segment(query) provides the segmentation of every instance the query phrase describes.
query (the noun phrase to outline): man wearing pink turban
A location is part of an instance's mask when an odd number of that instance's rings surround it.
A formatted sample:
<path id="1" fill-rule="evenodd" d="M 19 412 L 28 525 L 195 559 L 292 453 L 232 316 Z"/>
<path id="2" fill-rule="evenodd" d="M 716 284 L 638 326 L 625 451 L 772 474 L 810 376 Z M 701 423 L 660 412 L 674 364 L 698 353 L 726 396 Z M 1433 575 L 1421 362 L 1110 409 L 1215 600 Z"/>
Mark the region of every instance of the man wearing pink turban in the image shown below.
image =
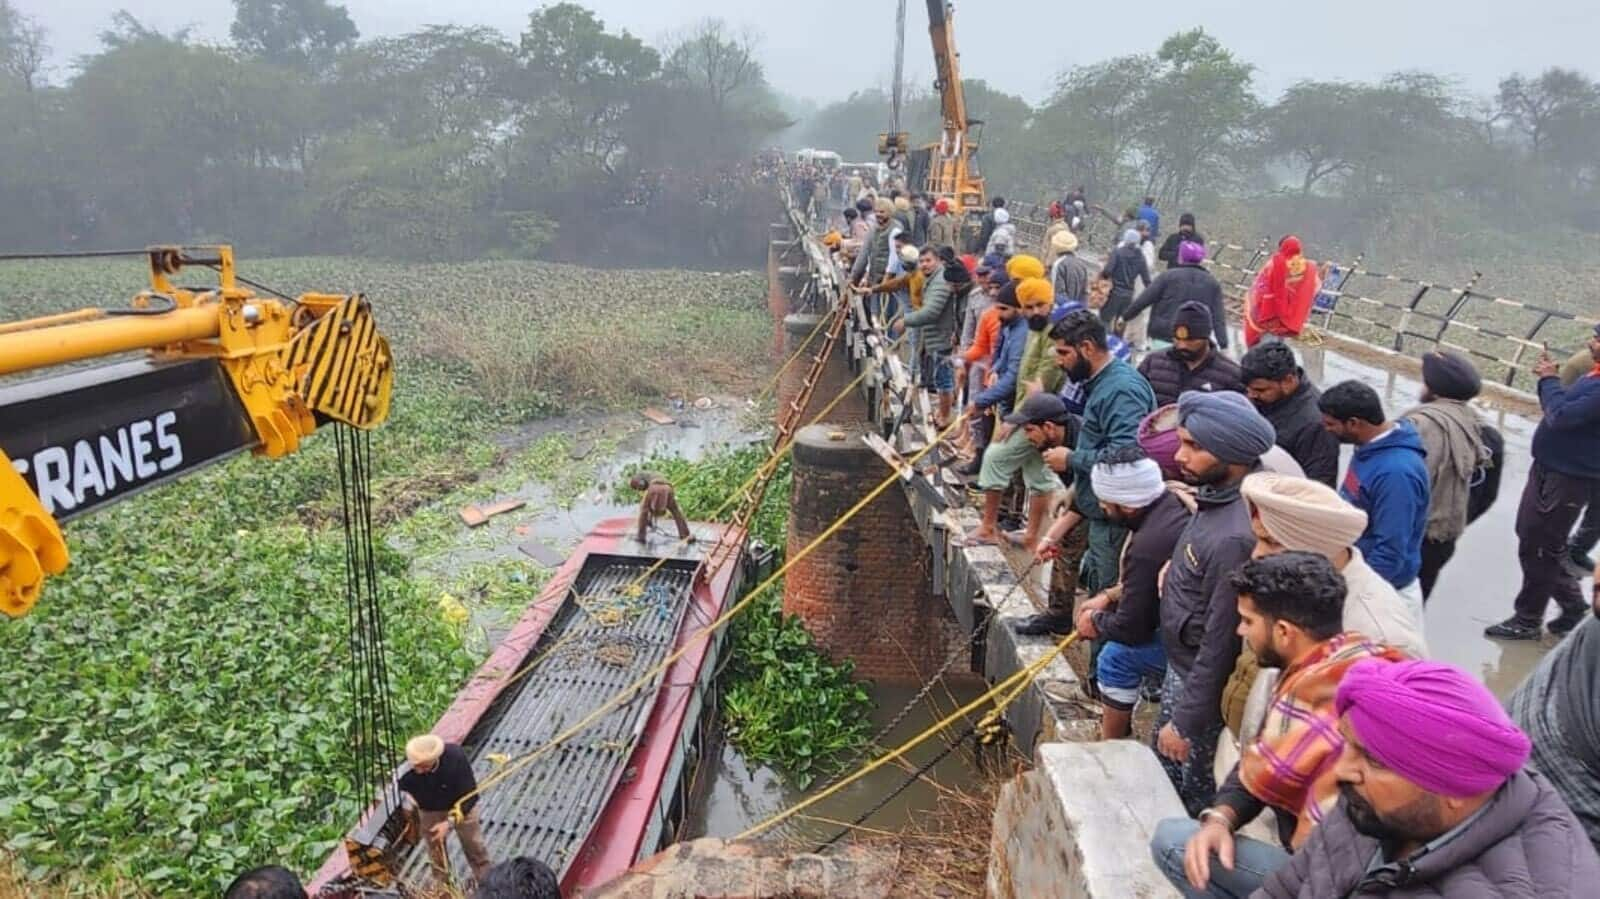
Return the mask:
<path id="1" fill-rule="evenodd" d="M 1516 896 L 1561 899 L 1594 896 L 1600 889 L 1600 858 L 1569 809 L 1543 777 L 1524 768 L 1531 747 L 1527 736 L 1512 723 L 1492 694 L 1472 676 L 1452 666 L 1430 661 L 1387 663 L 1366 660 L 1348 669 L 1334 700 L 1346 746 L 1334 769 L 1342 799 L 1302 847 L 1253 894 L 1259 899 L 1324 899 L 1349 896 L 1436 897 L 1463 899 Z"/>

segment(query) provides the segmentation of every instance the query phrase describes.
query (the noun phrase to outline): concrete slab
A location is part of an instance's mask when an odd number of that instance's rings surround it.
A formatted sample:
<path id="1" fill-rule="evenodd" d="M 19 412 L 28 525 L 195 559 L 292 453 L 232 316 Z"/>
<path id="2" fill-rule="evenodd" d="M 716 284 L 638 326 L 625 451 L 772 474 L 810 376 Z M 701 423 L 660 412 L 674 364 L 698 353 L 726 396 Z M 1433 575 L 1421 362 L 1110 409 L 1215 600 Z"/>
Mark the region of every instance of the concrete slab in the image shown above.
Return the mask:
<path id="1" fill-rule="evenodd" d="M 1020 775 L 1003 787 L 996 808 L 986 894 L 997 899 L 1055 899 L 1170 899 L 1179 895 L 1154 864 L 1147 847 L 1158 821 L 1185 813 L 1153 753 L 1131 740 L 1096 743 L 1051 743 L 1038 747 L 1038 768 Z"/>

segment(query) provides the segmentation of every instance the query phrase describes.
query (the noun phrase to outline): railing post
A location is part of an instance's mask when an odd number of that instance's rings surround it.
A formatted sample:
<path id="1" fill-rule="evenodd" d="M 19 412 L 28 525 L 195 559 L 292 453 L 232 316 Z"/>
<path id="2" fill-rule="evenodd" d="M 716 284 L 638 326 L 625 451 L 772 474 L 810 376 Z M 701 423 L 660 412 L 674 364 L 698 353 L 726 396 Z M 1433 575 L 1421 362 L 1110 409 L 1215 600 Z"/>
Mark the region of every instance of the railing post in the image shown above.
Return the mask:
<path id="1" fill-rule="evenodd" d="M 1413 312 L 1432 286 L 1428 284 L 1422 284 L 1402 312 L 1395 329 L 1393 348 L 1397 353 L 1403 351 L 1403 343 L 1409 321 Z"/>
<path id="2" fill-rule="evenodd" d="M 1554 315 L 1548 310 L 1541 310 L 1541 315 L 1527 331 L 1524 338 L 1526 342 L 1518 343 L 1506 376 L 1504 382 L 1507 387 L 1512 386 L 1516 375 L 1521 369 L 1521 361 L 1529 343 L 1531 343 L 1542 328 Z"/>

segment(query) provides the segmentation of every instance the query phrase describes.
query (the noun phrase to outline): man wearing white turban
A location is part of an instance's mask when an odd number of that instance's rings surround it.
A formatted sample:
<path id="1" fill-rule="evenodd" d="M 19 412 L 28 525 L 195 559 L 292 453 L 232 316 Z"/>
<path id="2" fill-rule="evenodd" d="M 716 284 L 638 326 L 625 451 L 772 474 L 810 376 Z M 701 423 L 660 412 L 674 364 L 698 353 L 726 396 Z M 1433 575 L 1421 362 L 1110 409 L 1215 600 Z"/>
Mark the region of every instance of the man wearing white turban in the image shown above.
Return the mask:
<path id="1" fill-rule="evenodd" d="M 1107 450 L 1091 470 L 1091 482 L 1100 506 L 1107 519 L 1131 531 L 1120 561 L 1120 576 L 1116 586 L 1082 603 L 1076 615 L 1076 630 L 1082 637 L 1106 641 L 1094 662 L 1102 709 L 1101 739 L 1125 739 L 1131 732 L 1131 721 L 1144 676 L 1162 677 L 1165 673 L 1166 657 L 1160 637 L 1159 572 L 1170 559 L 1191 514 L 1186 503 L 1165 486 L 1159 465 L 1134 445 Z"/>
<path id="2" fill-rule="evenodd" d="M 1358 633 L 1415 659 L 1428 656 L 1422 624 L 1395 588 L 1368 565 L 1355 543 L 1366 529 L 1367 515 L 1341 498 L 1336 491 L 1320 482 L 1271 472 L 1259 472 L 1247 476 L 1240 487 L 1257 541 L 1252 556 L 1259 558 L 1288 551 L 1309 551 L 1326 557 L 1344 578 L 1348 590 L 1343 609 L 1342 630 Z M 1242 741 L 1253 736 L 1254 722 L 1243 722 L 1246 701 L 1260 669 L 1252 652 L 1243 651 L 1222 697 L 1224 721 Z"/>

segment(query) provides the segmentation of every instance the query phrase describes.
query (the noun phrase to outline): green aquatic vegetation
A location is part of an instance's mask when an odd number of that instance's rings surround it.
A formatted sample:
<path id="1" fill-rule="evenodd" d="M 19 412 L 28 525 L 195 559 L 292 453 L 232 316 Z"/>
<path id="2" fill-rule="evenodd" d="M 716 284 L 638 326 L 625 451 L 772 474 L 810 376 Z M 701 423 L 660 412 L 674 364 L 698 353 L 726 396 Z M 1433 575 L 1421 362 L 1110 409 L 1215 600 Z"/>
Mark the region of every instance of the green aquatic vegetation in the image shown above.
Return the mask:
<path id="1" fill-rule="evenodd" d="M 50 582 L 33 613 L 0 631 L 0 857 L 29 881 L 26 896 L 55 887 L 108 895 L 215 895 L 242 868 L 272 861 L 309 875 L 357 816 L 351 785 L 344 562 L 333 440 L 319 434 L 286 460 L 235 458 L 67 525 L 73 567 Z M 374 514 L 399 738 L 431 724 L 483 657 L 473 623 L 443 598 L 488 609 L 515 610 L 549 575 L 520 559 L 488 558 L 435 573 L 417 561 L 418 550 L 457 550 L 456 497 L 485 498 L 533 478 L 570 503 L 591 486 L 595 468 L 557 440 L 509 454 L 490 437 L 555 409 L 657 402 L 668 389 L 736 389 L 764 365 L 769 326 L 759 276 L 585 270 L 523 261 L 430 266 L 336 258 L 253 260 L 240 256 L 243 274 L 285 290 L 360 290 L 368 294 L 396 351 L 398 375 L 391 418 L 372 438 Z M 123 261 L 51 261 L 0 268 L 0 321 L 91 305 L 117 306 L 146 284 L 140 265 Z M 502 378 L 496 366 L 521 366 L 518 341 L 529 332 L 605 363 L 534 369 L 526 379 Z M 606 355 L 596 353 L 579 325 L 599 308 L 628 323 L 605 334 Z M 644 379 L 614 377 L 635 358 L 652 358 Z M 709 344 L 719 355 L 707 366 L 695 354 Z M 488 328 L 502 314 L 515 333 Z M 694 327 L 668 325 L 681 312 Z"/>

